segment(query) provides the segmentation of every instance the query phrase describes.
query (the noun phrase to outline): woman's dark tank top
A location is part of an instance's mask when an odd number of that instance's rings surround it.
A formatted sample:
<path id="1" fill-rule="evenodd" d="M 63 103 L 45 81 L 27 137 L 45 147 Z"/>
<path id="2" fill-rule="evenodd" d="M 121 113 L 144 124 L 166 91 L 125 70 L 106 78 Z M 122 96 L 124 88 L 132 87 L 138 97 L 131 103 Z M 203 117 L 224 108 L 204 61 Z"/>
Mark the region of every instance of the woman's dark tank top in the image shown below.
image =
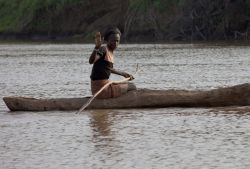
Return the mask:
<path id="1" fill-rule="evenodd" d="M 101 58 L 97 60 L 93 65 L 91 76 L 90 75 L 91 80 L 102 80 L 109 79 L 111 72 L 111 68 L 113 68 L 113 63 L 106 60 L 105 59 L 105 58 L 108 52 L 106 47 L 105 49 L 104 52 L 98 51 L 97 53 L 100 57 Z"/>

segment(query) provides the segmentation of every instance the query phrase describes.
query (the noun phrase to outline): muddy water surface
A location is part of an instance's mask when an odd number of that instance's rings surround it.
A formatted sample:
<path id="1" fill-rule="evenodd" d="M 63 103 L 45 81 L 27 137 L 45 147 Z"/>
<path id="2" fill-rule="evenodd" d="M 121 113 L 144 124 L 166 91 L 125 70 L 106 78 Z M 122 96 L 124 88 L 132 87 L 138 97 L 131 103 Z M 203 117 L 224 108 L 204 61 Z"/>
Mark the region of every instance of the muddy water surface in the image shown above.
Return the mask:
<path id="1" fill-rule="evenodd" d="M 77 116 L 72 112 L 19 112 L 10 113 L 1 99 L 0 102 L 0 168 L 9 169 L 46 168 L 50 169 L 65 168 L 113 169 L 176 168 L 194 169 L 201 168 L 219 168 L 244 169 L 250 167 L 250 114 L 249 109 L 238 114 L 237 108 L 216 110 L 212 109 L 186 109 L 182 108 L 152 109 L 108 110 L 88 110 Z M 190 44 L 150 45 L 135 44 L 133 45 L 122 45 L 115 53 L 115 67 L 133 73 L 138 63 L 141 70 L 134 81 L 138 88 L 207 90 L 219 87 L 228 86 L 244 83 L 249 83 L 250 77 L 250 46 L 225 46 Z M 0 97 L 13 95 L 43 98 L 48 97 L 77 97 L 90 95 L 89 78 L 91 67 L 88 63 L 88 58 L 93 46 L 89 45 L 33 44 L 0 44 Z M 120 79 L 120 76 L 112 76 L 112 79 Z"/>

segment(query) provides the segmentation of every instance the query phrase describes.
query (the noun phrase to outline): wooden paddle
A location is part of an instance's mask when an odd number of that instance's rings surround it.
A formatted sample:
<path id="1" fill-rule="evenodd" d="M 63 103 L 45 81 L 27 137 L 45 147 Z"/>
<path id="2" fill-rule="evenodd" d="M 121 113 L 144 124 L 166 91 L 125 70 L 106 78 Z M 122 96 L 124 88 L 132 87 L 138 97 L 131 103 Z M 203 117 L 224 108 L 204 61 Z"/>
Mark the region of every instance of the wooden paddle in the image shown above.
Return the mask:
<path id="1" fill-rule="evenodd" d="M 129 78 L 124 78 L 123 80 L 115 81 L 111 81 L 103 86 L 103 87 L 90 98 L 79 110 L 79 111 L 75 113 L 78 114 L 82 112 L 87 106 L 89 106 L 92 101 L 106 88 L 110 85 L 114 83 L 115 83 L 117 84 L 126 82 L 130 80 L 130 76 Z M 136 75 L 139 69 L 138 70 L 138 65 L 137 63 L 136 71 L 134 75 Z"/>

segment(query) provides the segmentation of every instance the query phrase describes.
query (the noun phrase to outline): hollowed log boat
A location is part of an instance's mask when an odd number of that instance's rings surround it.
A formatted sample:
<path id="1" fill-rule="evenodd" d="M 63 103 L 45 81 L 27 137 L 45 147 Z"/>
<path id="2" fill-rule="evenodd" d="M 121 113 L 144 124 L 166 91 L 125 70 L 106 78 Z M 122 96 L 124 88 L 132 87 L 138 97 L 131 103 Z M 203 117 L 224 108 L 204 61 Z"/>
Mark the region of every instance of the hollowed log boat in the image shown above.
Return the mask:
<path id="1" fill-rule="evenodd" d="M 250 106 L 250 83 L 246 83 L 239 85 L 208 90 L 158 90 L 140 89 L 133 91 L 131 91 L 126 94 L 122 96 L 117 98 L 103 99 L 95 99 L 86 109 L 117 109 L 140 108 L 155 108 L 178 107 L 213 107 L 236 106 Z M 78 110 L 88 101 L 89 97 L 75 98 L 60 98 L 40 99 L 25 97 L 4 97 L 3 99 L 10 111 L 42 111 L 65 110 Z"/>

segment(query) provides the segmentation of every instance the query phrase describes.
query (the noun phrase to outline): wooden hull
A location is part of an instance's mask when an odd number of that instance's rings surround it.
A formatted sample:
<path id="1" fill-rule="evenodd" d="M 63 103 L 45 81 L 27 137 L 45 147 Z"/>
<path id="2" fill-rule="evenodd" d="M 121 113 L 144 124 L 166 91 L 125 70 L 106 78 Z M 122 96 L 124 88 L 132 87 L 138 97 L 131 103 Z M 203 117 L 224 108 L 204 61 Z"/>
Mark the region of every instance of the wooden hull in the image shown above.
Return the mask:
<path id="1" fill-rule="evenodd" d="M 115 109 L 138 108 L 154 108 L 177 107 L 212 107 L 235 106 L 250 106 L 250 83 L 249 83 L 239 85 L 225 88 L 214 89 L 209 91 L 199 91 L 177 90 L 155 90 L 141 89 L 136 91 L 132 91 L 118 98 L 106 99 L 96 99 L 91 103 L 87 109 Z M 7 106 L 11 111 L 41 111 L 64 110 L 79 110 L 84 103 L 86 103 L 89 98 L 67 98 L 45 99 L 39 99 L 23 97 L 4 97 L 3 99 Z"/>

